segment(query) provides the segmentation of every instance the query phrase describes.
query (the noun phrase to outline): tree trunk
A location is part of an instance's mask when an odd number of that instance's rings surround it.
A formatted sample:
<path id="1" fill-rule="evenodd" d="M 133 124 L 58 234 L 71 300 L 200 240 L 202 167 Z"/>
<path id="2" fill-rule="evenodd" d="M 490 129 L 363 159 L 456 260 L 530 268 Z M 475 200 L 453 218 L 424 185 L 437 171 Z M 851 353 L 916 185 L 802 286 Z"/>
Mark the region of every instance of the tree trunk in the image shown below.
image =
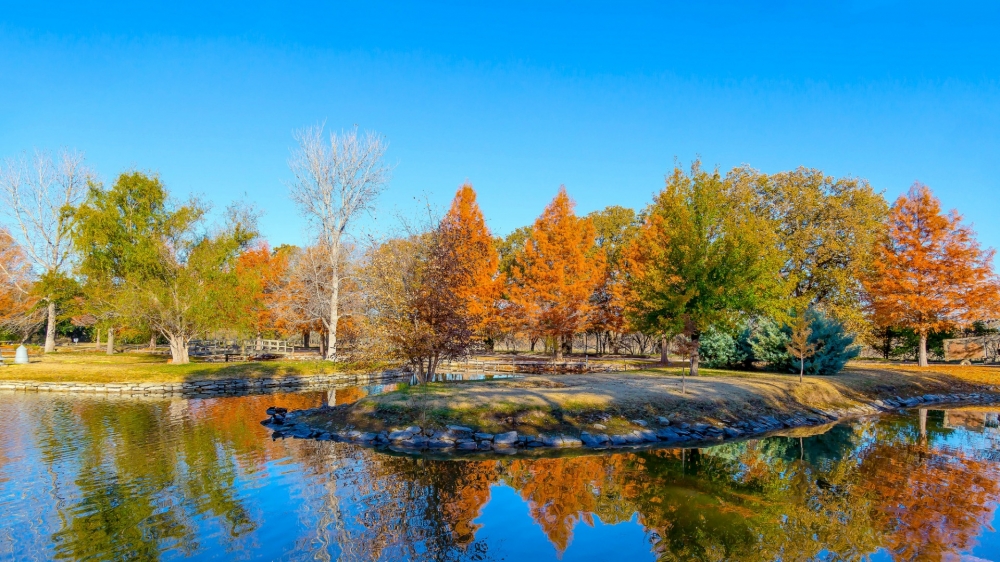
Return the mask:
<path id="1" fill-rule="evenodd" d="M 667 365 L 669 361 L 668 356 L 668 341 L 665 335 L 661 336 L 660 345 L 660 364 Z"/>
<path id="2" fill-rule="evenodd" d="M 311 331 L 309 330 L 303 330 L 302 335 L 303 343 L 303 347 L 307 348 L 309 347 Z"/>
<path id="3" fill-rule="evenodd" d="M 54 302 L 50 300 L 47 307 L 47 319 L 46 336 L 44 350 L 45 353 L 49 353 L 55 351 L 56 314 L 56 306 Z"/>
<path id="4" fill-rule="evenodd" d="M 182 336 L 170 335 L 168 338 L 171 354 L 171 364 L 185 364 L 189 363 L 189 357 L 188 338 Z"/>
<path id="5" fill-rule="evenodd" d="M 321 332 L 320 345 L 320 353 L 323 358 L 327 358 L 327 349 L 328 341 L 327 334 Z"/>
<path id="6" fill-rule="evenodd" d="M 921 367 L 928 367 L 927 350 L 927 336 L 926 332 L 920 333 L 919 350 L 919 354 L 918 365 Z"/>
<path id="7" fill-rule="evenodd" d="M 327 341 L 327 348 L 325 358 L 329 360 L 335 360 L 337 353 L 337 326 L 339 319 L 339 289 L 340 285 L 339 268 L 339 256 L 334 255 L 331 279 L 330 314 Z M 339 247 L 331 251 L 339 253 Z"/>
<path id="8" fill-rule="evenodd" d="M 106 355 L 114 355 L 114 328 L 108 328 L 108 338 L 106 348 Z"/>
<path id="9" fill-rule="evenodd" d="M 922 440 L 926 440 L 927 433 L 926 429 L 927 417 L 927 409 L 925 408 L 918 409 L 919 421 L 919 433 Z"/>
<path id="10" fill-rule="evenodd" d="M 535 347 L 538 340 L 538 338 L 529 338 L 530 349 L 530 353 L 535 351 Z"/>
<path id="11" fill-rule="evenodd" d="M 553 347 L 554 351 L 554 357 L 556 361 L 560 361 L 563 359 L 563 355 L 562 336 L 556 336 L 554 339 L 554 343 Z"/>
<path id="12" fill-rule="evenodd" d="M 154 332 L 151 336 L 149 348 L 151 352 L 156 350 L 157 340 L 157 334 Z"/>
<path id="13" fill-rule="evenodd" d="M 696 333 L 691 336 L 692 350 L 690 360 L 690 369 L 692 377 L 698 376 L 700 353 L 700 333 Z"/>
<path id="14" fill-rule="evenodd" d="M 800 359 L 800 383 L 804 382 L 803 381 L 804 369 L 804 354 Z"/>
<path id="15" fill-rule="evenodd" d="M 101 346 L 101 342 L 100 338 L 101 330 L 95 326 L 94 328 L 95 340 L 95 350 L 99 350 Z"/>

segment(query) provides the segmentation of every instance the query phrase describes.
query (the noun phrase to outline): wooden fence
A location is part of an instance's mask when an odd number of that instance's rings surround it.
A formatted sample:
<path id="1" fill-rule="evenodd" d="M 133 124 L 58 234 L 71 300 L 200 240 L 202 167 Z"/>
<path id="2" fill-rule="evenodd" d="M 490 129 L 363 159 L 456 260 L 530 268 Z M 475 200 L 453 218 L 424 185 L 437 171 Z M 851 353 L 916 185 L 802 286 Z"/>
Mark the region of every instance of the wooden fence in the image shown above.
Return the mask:
<path id="1" fill-rule="evenodd" d="M 626 361 L 610 361 L 606 360 L 596 361 L 583 360 L 571 361 L 555 361 L 534 359 L 520 360 L 515 358 L 482 360 L 472 358 L 464 360 L 445 360 L 440 363 L 438 369 L 447 369 L 466 372 L 471 371 L 495 372 L 534 373 L 575 373 L 598 372 L 622 372 L 638 369 L 634 366 L 630 366 Z"/>

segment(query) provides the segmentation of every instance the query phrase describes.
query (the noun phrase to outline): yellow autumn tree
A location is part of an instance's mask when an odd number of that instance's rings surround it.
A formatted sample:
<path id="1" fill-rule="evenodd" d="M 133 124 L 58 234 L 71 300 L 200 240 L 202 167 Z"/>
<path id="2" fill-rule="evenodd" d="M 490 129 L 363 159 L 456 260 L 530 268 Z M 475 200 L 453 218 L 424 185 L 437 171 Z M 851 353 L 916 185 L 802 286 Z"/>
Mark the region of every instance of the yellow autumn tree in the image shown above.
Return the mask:
<path id="1" fill-rule="evenodd" d="M 593 308 L 591 296 L 603 279 L 605 263 L 603 255 L 594 251 L 595 228 L 589 219 L 577 217 L 573 212 L 574 204 L 568 196 L 564 187 L 560 187 L 558 194 L 535 222 L 521 252 L 511 270 L 510 299 L 528 332 L 553 338 L 555 359 L 561 360 L 564 341 L 585 328 Z"/>

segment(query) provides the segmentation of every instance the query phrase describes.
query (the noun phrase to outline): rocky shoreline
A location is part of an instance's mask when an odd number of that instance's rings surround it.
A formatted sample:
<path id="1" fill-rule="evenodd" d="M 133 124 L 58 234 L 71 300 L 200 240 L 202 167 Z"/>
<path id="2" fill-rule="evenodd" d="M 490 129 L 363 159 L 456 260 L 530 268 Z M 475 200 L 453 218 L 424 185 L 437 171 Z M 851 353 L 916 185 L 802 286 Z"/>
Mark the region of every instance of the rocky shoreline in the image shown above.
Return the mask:
<path id="1" fill-rule="evenodd" d="M 364 385 L 385 383 L 409 378 L 410 374 L 401 370 L 387 370 L 380 372 L 355 374 L 337 373 L 314 375 L 218 379 L 212 379 L 176 382 L 110 383 L 14 381 L 0 381 L 0 391 L 37 391 L 79 393 L 117 393 L 129 395 L 165 394 L 192 397 L 272 392 L 276 390 L 291 389 L 328 388 L 332 385 Z"/>
<path id="2" fill-rule="evenodd" d="M 750 420 L 743 420 L 727 425 L 717 425 L 695 421 L 682 421 L 659 417 L 654 420 L 628 420 L 640 428 L 625 434 L 608 434 L 604 425 L 598 422 L 577 435 L 555 434 L 522 434 L 515 431 L 494 434 L 480 432 L 470 427 L 450 425 L 440 429 L 426 428 L 414 425 L 381 432 L 362 431 L 349 426 L 333 431 L 319 430 L 300 420 L 318 410 L 285 411 L 279 408 L 270 408 L 261 424 L 272 430 L 272 439 L 285 437 L 355 443 L 364 446 L 412 454 L 431 453 L 484 453 L 511 454 L 540 449 L 564 449 L 581 448 L 605 450 L 665 445 L 691 447 L 762 436 L 783 430 L 826 425 L 846 419 L 878 414 L 906 408 L 951 405 L 1000 403 L 1000 393 L 977 392 L 960 394 L 929 394 L 906 398 L 895 396 L 844 409 L 821 410 L 817 408 L 782 416 L 769 415 Z M 610 421 L 610 414 L 602 414 L 607 418 L 599 421 Z"/>

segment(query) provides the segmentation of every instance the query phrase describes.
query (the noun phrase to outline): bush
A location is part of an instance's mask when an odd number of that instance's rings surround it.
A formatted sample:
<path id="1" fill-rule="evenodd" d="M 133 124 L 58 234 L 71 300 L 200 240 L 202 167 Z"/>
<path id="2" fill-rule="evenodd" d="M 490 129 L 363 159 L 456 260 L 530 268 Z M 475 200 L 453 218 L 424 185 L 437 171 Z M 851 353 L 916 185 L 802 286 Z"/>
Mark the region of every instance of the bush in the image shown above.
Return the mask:
<path id="1" fill-rule="evenodd" d="M 729 334 L 713 327 L 700 337 L 699 354 L 706 367 L 713 368 L 738 368 L 742 367 L 747 357 L 736 339 Z"/>
<path id="2" fill-rule="evenodd" d="M 806 313 L 811 317 L 809 342 L 815 344 L 817 349 L 815 354 L 804 361 L 805 373 L 811 375 L 833 375 L 843 369 L 847 362 L 859 354 L 860 348 L 854 345 L 854 337 L 846 334 L 842 324 L 820 312 L 810 310 Z M 755 360 L 765 363 L 769 369 L 777 371 L 798 372 L 798 360 L 787 351 L 787 344 L 790 340 L 792 331 L 787 324 L 779 327 L 773 320 L 766 319 L 759 322 L 749 341 Z"/>
<path id="3" fill-rule="evenodd" d="M 764 318 L 758 321 L 749 339 L 749 343 L 755 361 L 764 363 L 771 369 L 785 371 L 791 363 L 791 357 L 787 350 L 787 345 L 790 341 L 791 329 L 785 330 L 772 319 Z"/>

